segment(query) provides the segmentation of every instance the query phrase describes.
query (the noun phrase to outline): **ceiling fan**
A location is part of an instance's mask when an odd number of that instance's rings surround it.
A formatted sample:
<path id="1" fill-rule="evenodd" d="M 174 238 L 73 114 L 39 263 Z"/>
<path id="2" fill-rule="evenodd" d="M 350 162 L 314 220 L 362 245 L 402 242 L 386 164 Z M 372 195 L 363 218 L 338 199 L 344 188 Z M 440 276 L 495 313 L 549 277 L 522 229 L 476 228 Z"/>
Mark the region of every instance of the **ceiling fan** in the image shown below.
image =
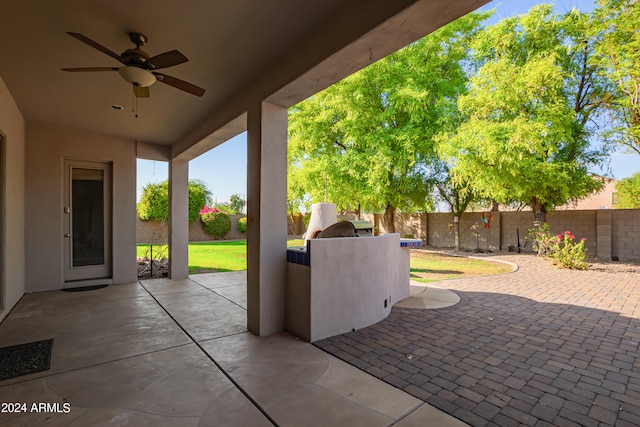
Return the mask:
<path id="1" fill-rule="evenodd" d="M 129 38 L 136 47 L 128 49 L 119 55 L 107 48 L 79 33 L 67 32 L 73 37 L 104 53 L 122 63 L 124 67 L 96 67 L 74 68 L 63 68 L 62 71 L 73 72 L 117 71 L 128 83 L 132 84 L 136 97 L 149 97 L 149 86 L 158 81 L 199 97 L 205 93 L 204 89 L 192 84 L 174 77 L 155 71 L 159 69 L 167 68 L 187 62 L 189 60 L 183 54 L 176 50 L 170 51 L 151 57 L 140 48 L 147 43 L 147 37 L 139 33 L 129 33 Z"/>

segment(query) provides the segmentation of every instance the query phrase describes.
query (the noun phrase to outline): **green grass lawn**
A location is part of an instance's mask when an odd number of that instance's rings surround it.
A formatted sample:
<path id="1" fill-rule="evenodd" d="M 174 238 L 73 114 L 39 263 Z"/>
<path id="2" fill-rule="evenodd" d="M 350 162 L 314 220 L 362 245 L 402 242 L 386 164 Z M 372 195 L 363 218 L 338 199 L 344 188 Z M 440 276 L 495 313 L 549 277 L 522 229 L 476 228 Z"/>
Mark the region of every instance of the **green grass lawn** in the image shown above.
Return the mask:
<path id="1" fill-rule="evenodd" d="M 490 274 L 504 273 L 512 270 L 510 266 L 503 264 L 480 260 L 456 257 L 415 251 L 411 251 L 411 278 L 416 281 L 429 282 L 443 279 Z M 189 274 L 246 270 L 246 240 L 236 241 L 202 242 L 189 244 Z M 167 255 L 167 245 L 153 245 L 154 258 L 160 258 Z M 137 257 L 149 256 L 149 245 L 137 245 Z M 287 246 L 303 246 L 303 240 L 289 240 Z"/>
<path id="2" fill-rule="evenodd" d="M 206 242 L 190 243 L 188 252 L 189 268 L 189 274 L 194 274 L 212 272 L 222 272 L 246 270 L 246 241 L 221 241 L 219 242 Z M 137 245 L 137 256 L 148 256 L 149 252 L 149 245 Z M 166 245 L 153 245 L 154 259 L 163 249 L 166 257 Z"/>
<path id="3" fill-rule="evenodd" d="M 411 279 L 417 281 L 425 283 L 446 279 L 495 274 L 507 273 L 513 270 L 511 266 L 506 264 L 475 259 L 438 254 L 416 251 L 412 251 L 410 265 L 411 275 Z"/>
<path id="4" fill-rule="evenodd" d="M 199 242 L 189 243 L 189 274 L 194 274 L 212 272 L 221 272 L 246 270 L 246 241 L 240 241 Z M 154 258 L 168 257 L 167 250 L 167 245 L 153 245 Z M 150 255 L 149 245 L 137 245 L 137 256 L 142 257 Z M 299 246 L 303 244 L 303 240 L 292 240 L 288 242 L 288 246 Z"/>

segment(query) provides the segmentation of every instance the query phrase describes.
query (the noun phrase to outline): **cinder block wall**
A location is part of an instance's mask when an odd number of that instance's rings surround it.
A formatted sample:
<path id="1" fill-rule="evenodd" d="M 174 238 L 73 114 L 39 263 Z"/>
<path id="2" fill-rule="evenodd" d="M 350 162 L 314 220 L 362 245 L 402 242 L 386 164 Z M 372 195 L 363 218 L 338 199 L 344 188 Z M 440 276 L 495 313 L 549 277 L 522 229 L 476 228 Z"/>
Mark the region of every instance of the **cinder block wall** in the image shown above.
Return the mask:
<path id="1" fill-rule="evenodd" d="M 168 242 L 168 227 L 166 223 L 162 223 L 158 221 L 143 221 L 137 218 L 136 225 L 136 244 L 147 244 L 151 243 L 158 244 L 164 244 Z"/>
<path id="2" fill-rule="evenodd" d="M 640 210 L 568 210 L 551 212 L 546 215 L 552 234 L 560 234 L 570 230 L 577 239 L 587 238 L 586 247 L 590 255 L 605 258 L 615 255 L 623 259 L 640 259 Z M 475 250 L 478 246 L 483 250 L 507 250 L 509 246 L 517 246 L 517 231 L 519 230 L 521 247 L 526 251 L 532 251 L 531 243 L 527 238 L 528 230 L 534 227 L 532 213 L 528 211 L 512 212 L 492 212 L 493 218 L 488 229 L 484 227 L 481 212 L 465 212 L 460 219 L 460 237 L 461 247 L 468 250 Z M 453 215 L 449 213 L 429 213 L 427 214 L 396 214 L 396 231 L 400 236 L 411 235 L 421 239 L 430 245 L 438 247 L 454 247 Z M 136 232 L 138 243 L 167 242 L 167 227 L 155 222 L 145 222 L 138 219 Z M 190 242 L 214 240 L 205 233 L 200 220 L 190 224 Z M 381 214 L 366 214 L 361 217 L 379 227 L 380 234 L 386 234 Z M 237 230 L 237 220 L 243 216 L 232 215 L 232 229 L 226 239 L 243 239 L 247 237 Z M 352 215 L 344 217 L 340 219 L 352 219 Z"/>
<path id="3" fill-rule="evenodd" d="M 426 243 L 433 246 L 450 247 L 454 246 L 453 215 L 449 213 L 428 213 L 430 214 L 425 214 L 427 218 L 427 236 Z"/>
<path id="4" fill-rule="evenodd" d="M 640 210 L 612 210 L 612 255 L 616 255 L 621 258 L 636 259 L 640 259 Z"/>
<path id="5" fill-rule="evenodd" d="M 521 248 L 525 250 L 532 250 L 531 243 L 527 239 L 528 230 L 534 227 L 533 224 L 534 217 L 531 211 L 515 211 L 513 212 L 501 212 L 500 242 L 500 246 L 503 250 L 507 250 L 511 246 L 517 247 L 518 243 L 518 235 L 520 242 Z"/>
<path id="6" fill-rule="evenodd" d="M 136 230 L 136 240 L 137 244 L 149 243 L 164 244 L 168 243 L 168 224 L 157 221 L 142 221 L 137 217 Z M 189 241 L 193 242 L 210 241 L 214 240 L 212 236 L 208 235 L 204 230 L 201 220 L 199 218 L 194 222 L 189 224 Z M 231 230 L 226 237 L 226 240 L 245 239 L 246 235 L 239 232 L 237 227 L 238 221 L 244 215 L 231 215 Z"/>
<path id="7" fill-rule="evenodd" d="M 590 256 L 597 256 L 606 259 L 614 255 L 624 259 L 640 259 L 640 210 L 566 210 L 547 213 L 547 220 L 552 234 L 560 234 L 570 230 L 577 239 L 586 238 L 586 247 Z M 507 250 L 509 246 L 517 246 L 519 230 L 521 248 L 526 251 L 532 251 L 532 242 L 527 239 L 528 231 L 533 228 L 533 216 L 530 211 L 510 212 L 492 212 L 493 218 L 488 229 L 484 226 L 481 212 L 465 212 L 460 219 L 460 242 L 463 249 L 472 250 L 478 247 L 483 250 Z M 398 214 L 396 218 L 396 231 L 402 236 L 409 234 L 421 237 L 427 244 L 438 247 L 454 247 L 453 215 L 449 213 L 429 213 L 427 214 Z M 381 234 L 386 232 L 382 224 L 381 215 L 366 215 L 365 219 L 373 222 L 379 219 Z"/>
<path id="8" fill-rule="evenodd" d="M 425 215 L 421 214 L 402 214 L 404 215 L 399 215 L 395 222 L 396 230 L 402 230 L 399 235 L 402 237 L 409 235 L 422 239 L 426 238 L 426 219 Z"/>
<path id="9" fill-rule="evenodd" d="M 561 234 L 567 231 L 571 231 L 578 241 L 582 237 L 587 238 L 585 246 L 590 256 L 596 256 L 597 252 L 598 236 L 597 230 L 598 226 L 597 217 L 597 210 L 578 210 L 570 211 L 555 211 L 547 214 L 547 220 L 550 226 L 551 233 L 556 234 Z M 611 212 L 609 209 L 607 212 Z"/>

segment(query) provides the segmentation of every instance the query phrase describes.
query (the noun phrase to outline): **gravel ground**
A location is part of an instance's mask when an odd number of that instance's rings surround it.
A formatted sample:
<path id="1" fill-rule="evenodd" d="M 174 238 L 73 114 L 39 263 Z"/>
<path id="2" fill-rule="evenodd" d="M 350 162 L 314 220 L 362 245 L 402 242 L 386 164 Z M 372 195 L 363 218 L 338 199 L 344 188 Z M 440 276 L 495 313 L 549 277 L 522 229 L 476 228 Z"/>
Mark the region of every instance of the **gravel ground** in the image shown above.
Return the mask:
<path id="1" fill-rule="evenodd" d="M 486 258 L 506 261 L 515 264 L 521 269 L 532 269 L 536 270 L 545 269 L 558 269 L 550 261 L 533 253 L 519 253 L 501 251 L 486 253 L 478 253 L 462 251 L 457 251 L 452 248 L 442 248 L 430 246 L 424 246 L 420 249 L 441 253 L 460 256 Z M 589 260 L 590 268 L 584 273 L 626 275 L 635 280 L 640 280 L 640 260 L 628 260 L 622 259 L 616 262 L 593 258 Z"/>

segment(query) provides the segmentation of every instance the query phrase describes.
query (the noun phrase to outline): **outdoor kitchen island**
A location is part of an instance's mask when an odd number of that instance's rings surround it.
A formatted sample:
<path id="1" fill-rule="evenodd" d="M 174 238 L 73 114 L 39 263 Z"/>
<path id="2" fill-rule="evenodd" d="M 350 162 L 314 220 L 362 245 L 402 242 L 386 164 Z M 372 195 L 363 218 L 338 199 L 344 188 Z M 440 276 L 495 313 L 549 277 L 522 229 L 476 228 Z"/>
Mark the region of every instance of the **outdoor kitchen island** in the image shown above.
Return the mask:
<path id="1" fill-rule="evenodd" d="M 417 239 L 400 239 L 399 233 L 373 237 L 345 237 L 310 239 L 306 247 L 288 248 L 286 296 L 286 331 L 307 341 L 312 342 L 375 324 L 389 315 L 393 304 L 410 296 L 410 263 L 409 250 L 411 246 L 419 246 L 422 242 Z"/>

